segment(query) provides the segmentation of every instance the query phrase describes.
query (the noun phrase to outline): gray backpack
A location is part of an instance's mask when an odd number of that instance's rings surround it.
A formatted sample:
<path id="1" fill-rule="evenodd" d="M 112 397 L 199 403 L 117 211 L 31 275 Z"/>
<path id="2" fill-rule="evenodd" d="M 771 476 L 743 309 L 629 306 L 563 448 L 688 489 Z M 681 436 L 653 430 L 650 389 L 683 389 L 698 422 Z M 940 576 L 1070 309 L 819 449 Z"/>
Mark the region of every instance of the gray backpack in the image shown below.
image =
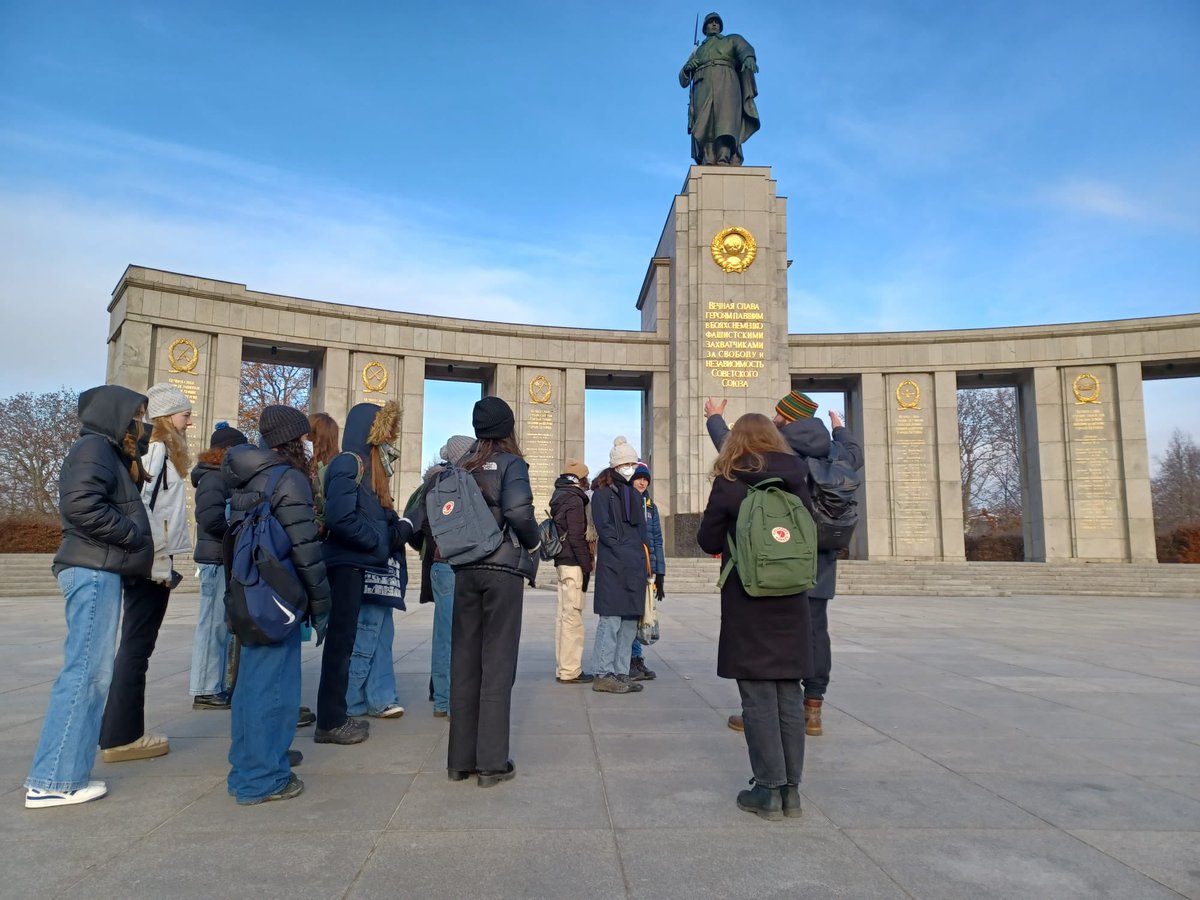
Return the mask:
<path id="1" fill-rule="evenodd" d="M 430 483 L 425 497 L 426 511 L 431 532 L 441 555 L 453 566 L 477 562 L 491 555 L 501 545 L 503 534 L 472 473 L 464 469 L 446 465 Z"/>

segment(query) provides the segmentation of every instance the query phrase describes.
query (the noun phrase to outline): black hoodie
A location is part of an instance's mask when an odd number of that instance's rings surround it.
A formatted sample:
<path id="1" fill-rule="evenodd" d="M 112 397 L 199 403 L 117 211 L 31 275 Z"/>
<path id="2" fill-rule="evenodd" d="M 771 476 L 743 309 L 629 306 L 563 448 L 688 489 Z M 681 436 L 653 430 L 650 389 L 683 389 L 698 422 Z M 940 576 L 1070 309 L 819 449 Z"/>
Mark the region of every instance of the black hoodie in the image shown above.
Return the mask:
<path id="1" fill-rule="evenodd" d="M 144 395 L 118 385 L 106 385 L 86 390 L 79 398 L 80 435 L 68 452 L 59 476 L 59 508 L 63 534 L 52 568 L 56 575 L 66 568 L 79 567 L 119 573 L 124 576 L 149 577 L 154 554 L 148 517 L 139 489 L 130 474 L 131 459 L 125 453 L 122 440 L 132 425 L 135 413 L 149 402 Z"/>

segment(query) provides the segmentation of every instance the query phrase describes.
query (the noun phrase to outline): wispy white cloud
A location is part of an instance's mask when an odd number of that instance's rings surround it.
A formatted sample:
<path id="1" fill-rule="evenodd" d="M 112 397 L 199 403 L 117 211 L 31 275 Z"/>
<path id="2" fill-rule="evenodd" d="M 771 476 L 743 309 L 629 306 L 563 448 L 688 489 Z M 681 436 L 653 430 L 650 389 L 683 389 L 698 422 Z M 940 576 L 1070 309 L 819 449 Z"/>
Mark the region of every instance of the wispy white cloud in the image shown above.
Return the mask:
<path id="1" fill-rule="evenodd" d="M 1068 213 L 1149 226 L 1195 230 L 1199 224 L 1194 210 L 1189 213 L 1178 209 L 1160 197 L 1134 191 L 1105 180 L 1083 177 L 1071 177 L 1044 189 L 1039 196 L 1044 204 Z"/>

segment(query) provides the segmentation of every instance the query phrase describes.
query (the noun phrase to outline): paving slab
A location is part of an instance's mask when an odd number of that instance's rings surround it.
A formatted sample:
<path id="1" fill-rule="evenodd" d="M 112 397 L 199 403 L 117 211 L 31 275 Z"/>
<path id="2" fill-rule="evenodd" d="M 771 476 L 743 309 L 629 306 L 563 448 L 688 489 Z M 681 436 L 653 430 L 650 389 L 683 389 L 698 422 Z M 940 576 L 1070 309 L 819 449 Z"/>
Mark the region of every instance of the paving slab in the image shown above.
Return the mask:
<path id="1" fill-rule="evenodd" d="M 398 617 L 393 657 L 404 717 L 372 721 L 371 739 L 352 748 L 313 744 L 311 728 L 296 732 L 305 792 L 293 801 L 241 808 L 226 793 L 229 713 L 191 710 L 187 689 L 196 596 L 174 596 L 149 672 L 146 723 L 171 737 L 172 752 L 160 759 L 95 767 L 111 791 L 101 802 L 53 810 L 25 811 L 22 789 L 62 650 L 64 626 L 58 597 L 4 601 L 0 610 L 0 895 L 18 897 L 355 897 L 685 898 L 728 897 L 1200 897 L 1200 657 L 1200 605 L 1197 601 L 1058 598 L 838 598 L 830 606 L 835 671 L 824 710 L 825 736 L 808 739 L 800 818 L 771 823 L 737 810 L 734 800 L 751 775 L 743 736 L 726 728 L 726 717 L 739 709 L 736 685 L 714 674 L 719 613 L 714 595 L 672 596 L 662 610 L 664 639 L 645 652 L 658 677 L 636 695 L 611 695 L 553 682 L 553 593 L 526 593 L 521 652 L 513 695 L 511 750 L 517 778 L 489 789 L 445 779 L 447 720 L 434 718 L 427 697 L 432 608 L 418 606 Z M 302 703 L 314 706 L 322 652 L 308 643 L 301 651 Z M 586 615 L 588 667 L 595 619 Z M 269 862 L 286 846 L 286 864 Z"/>

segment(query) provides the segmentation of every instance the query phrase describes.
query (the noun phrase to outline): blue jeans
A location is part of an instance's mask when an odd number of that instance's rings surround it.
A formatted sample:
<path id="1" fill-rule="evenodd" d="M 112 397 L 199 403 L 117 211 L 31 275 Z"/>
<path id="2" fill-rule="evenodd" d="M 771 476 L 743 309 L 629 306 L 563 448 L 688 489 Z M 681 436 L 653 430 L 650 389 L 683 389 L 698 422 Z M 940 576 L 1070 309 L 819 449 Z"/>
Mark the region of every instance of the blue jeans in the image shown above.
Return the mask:
<path id="1" fill-rule="evenodd" d="M 59 573 L 58 582 L 64 596 L 67 628 L 63 666 L 51 689 L 47 712 L 26 787 L 54 791 L 71 791 L 87 787 L 96 755 L 103 713 L 112 676 L 122 598 L 122 580 L 120 574 L 72 566 Z"/>
<path id="2" fill-rule="evenodd" d="M 455 579 L 454 571 L 448 563 L 436 562 L 431 565 L 431 582 L 435 605 L 431 654 L 431 670 L 435 711 L 449 712 L 451 652 L 451 637 L 454 601 Z"/>
<path id="3" fill-rule="evenodd" d="M 227 780 L 228 792 L 240 800 L 264 797 L 282 788 L 289 780 L 291 772 L 286 755 L 296 731 L 301 690 L 300 633 L 297 628 L 283 642 L 273 645 L 241 647 L 237 682 L 232 698 L 231 721 L 231 744 L 228 757 L 231 768 Z"/>
<path id="4" fill-rule="evenodd" d="M 389 607 L 363 602 L 359 609 L 356 635 L 349 665 L 346 701 L 348 715 L 376 714 L 388 706 L 397 703 L 393 651 L 394 631 L 393 610 Z"/>
<path id="5" fill-rule="evenodd" d="M 637 638 L 635 637 L 632 644 L 631 655 L 633 657 L 639 658 L 643 656 L 643 646 Z M 635 633 L 636 635 L 636 628 Z"/>
<path id="6" fill-rule="evenodd" d="M 803 691 L 799 680 L 756 680 L 738 679 L 737 684 L 741 695 L 745 738 L 755 784 L 772 789 L 787 784 L 798 785 L 801 781 L 805 748 L 805 723 L 803 709 Z"/>
<path id="7" fill-rule="evenodd" d="M 638 619 L 615 616 L 601 616 L 596 631 L 592 663 L 593 672 L 598 676 L 606 674 L 617 674 L 628 675 L 633 641 L 636 633 Z"/>
<path id="8" fill-rule="evenodd" d="M 224 597 L 226 585 L 223 564 L 201 564 L 199 568 L 200 576 L 200 595 L 198 617 L 193 645 L 190 685 L 190 695 L 195 696 L 218 694 L 225 690 L 226 657 L 230 635 L 225 623 Z"/>

